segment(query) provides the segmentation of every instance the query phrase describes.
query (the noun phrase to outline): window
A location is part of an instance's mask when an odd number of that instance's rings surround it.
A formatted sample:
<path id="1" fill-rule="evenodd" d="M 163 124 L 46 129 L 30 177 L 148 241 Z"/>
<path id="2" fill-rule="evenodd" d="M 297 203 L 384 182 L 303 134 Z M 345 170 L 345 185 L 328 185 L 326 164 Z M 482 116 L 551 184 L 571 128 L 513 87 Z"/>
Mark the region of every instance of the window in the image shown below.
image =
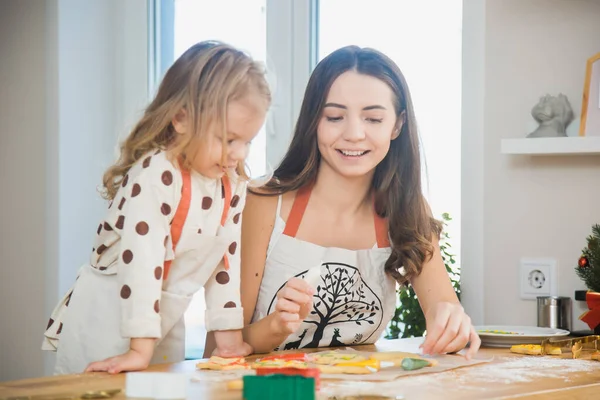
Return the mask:
<path id="1" fill-rule="evenodd" d="M 350 44 L 373 47 L 383 52 L 394 60 L 405 74 L 413 99 L 427 167 L 424 177 L 424 190 L 436 217 L 447 211 L 454 219 L 448 228 L 455 253 L 460 247 L 460 177 L 462 0 L 456 0 L 325 0 L 154 0 L 154 40 L 159 44 L 153 48 L 155 77 L 150 84 L 155 86 L 163 72 L 183 51 L 196 42 L 209 39 L 222 40 L 249 52 L 254 58 L 266 63 L 274 82 L 273 102 L 267 124 L 252 144 L 248 162 L 253 177 L 261 176 L 278 163 L 288 147 L 310 72 L 317 62 L 335 49 Z M 187 333 L 187 357 L 198 357 L 202 355 L 205 340 L 203 290 L 196 295 L 186 315 Z"/>
<path id="2" fill-rule="evenodd" d="M 219 40 L 237 47 L 249 53 L 254 59 L 266 63 L 266 0 L 224 0 L 220 1 L 200 0 L 176 0 L 171 2 L 162 0 L 159 4 L 162 8 L 159 18 L 163 20 L 162 44 L 161 61 L 164 70 L 187 49 L 192 45 L 203 40 Z M 203 354 L 206 335 L 204 319 L 205 310 L 204 291 L 202 288 L 194 297 L 185 315 L 186 327 L 186 358 L 200 358 Z M 266 137 L 264 127 L 252 142 L 247 162 L 251 175 L 255 177 L 264 175 L 266 171 Z M 165 21 L 165 16 L 172 18 L 172 25 Z"/>
<path id="3" fill-rule="evenodd" d="M 448 228 L 454 253 L 460 249 L 460 210 L 461 92 L 462 0 L 373 0 L 369 2 L 358 0 L 319 0 L 318 53 L 319 60 L 338 48 L 352 44 L 364 47 L 372 47 L 384 53 L 396 62 L 405 76 L 410 89 L 422 143 L 423 154 L 427 166 L 423 179 L 425 193 L 436 217 L 440 218 L 442 213 L 449 213 L 453 219 Z"/>

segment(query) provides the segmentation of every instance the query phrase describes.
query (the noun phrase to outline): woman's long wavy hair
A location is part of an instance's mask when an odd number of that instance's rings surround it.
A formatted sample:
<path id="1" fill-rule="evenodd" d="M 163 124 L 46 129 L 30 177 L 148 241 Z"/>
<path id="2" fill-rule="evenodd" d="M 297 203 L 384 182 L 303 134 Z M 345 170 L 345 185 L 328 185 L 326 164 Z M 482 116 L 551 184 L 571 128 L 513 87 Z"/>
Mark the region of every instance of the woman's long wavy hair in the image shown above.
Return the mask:
<path id="1" fill-rule="evenodd" d="M 206 144 L 207 134 L 212 130 L 221 130 L 223 143 L 223 161 L 225 161 L 227 136 L 224 131 L 228 103 L 242 98 L 250 94 L 258 94 L 265 100 L 264 107 L 265 112 L 271 102 L 271 94 L 265 75 L 265 69 L 245 53 L 224 43 L 213 41 L 206 41 L 195 44 L 179 57 L 167 71 L 158 89 L 156 96 L 146 109 L 143 116 L 120 147 L 120 158 L 105 173 L 103 179 L 103 197 L 110 200 L 114 198 L 124 177 L 132 166 L 147 152 L 158 149 L 167 150 L 169 157 L 173 160 L 181 160 L 184 168 L 190 168 L 200 146 Z M 175 132 L 172 121 L 183 109 L 186 113 L 190 134 L 180 135 Z M 248 179 L 243 163 L 239 163 L 237 173 L 243 178 Z"/>
<path id="2" fill-rule="evenodd" d="M 432 240 L 439 239 L 442 227 L 441 223 L 432 217 L 421 189 L 421 165 L 417 127 L 409 90 L 404 77 L 398 66 L 385 55 L 373 49 L 348 46 L 335 51 L 322 60 L 315 68 L 308 83 L 290 147 L 270 180 L 261 188 L 251 192 L 261 195 L 277 195 L 292 191 L 313 183 L 316 179 L 321 157 L 317 143 L 317 129 L 329 91 L 334 81 L 344 72 L 351 71 L 374 77 L 386 83 L 394 94 L 394 105 L 397 119 L 405 117 L 399 137 L 391 141 L 389 152 L 376 168 L 372 182 L 372 191 L 374 195 L 376 213 L 387 219 L 392 248 L 392 253 L 385 265 L 385 271 L 401 284 L 409 283 L 413 277 L 419 275 L 425 262 L 432 257 L 434 248 Z"/>

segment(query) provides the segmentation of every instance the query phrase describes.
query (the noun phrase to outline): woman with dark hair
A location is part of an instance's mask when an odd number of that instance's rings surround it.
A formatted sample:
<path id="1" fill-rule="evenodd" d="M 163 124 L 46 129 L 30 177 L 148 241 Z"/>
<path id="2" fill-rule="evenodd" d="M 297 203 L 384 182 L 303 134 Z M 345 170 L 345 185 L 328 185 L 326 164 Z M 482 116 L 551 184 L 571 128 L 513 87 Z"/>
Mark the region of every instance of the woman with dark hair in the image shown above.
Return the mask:
<path id="1" fill-rule="evenodd" d="M 408 87 L 402 73 L 392 60 L 376 50 L 351 46 L 336 50 L 319 63 L 310 77 L 290 147 L 271 180 L 261 187 L 250 190 L 243 215 L 242 236 L 242 302 L 245 318 L 244 338 L 258 352 L 309 347 L 325 347 L 372 343 L 379 339 L 396 311 L 396 285 L 412 284 L 426 317 L 428 333 L 422 347 L 425 354 L 447 353 L 462 350 L 470 341 L 469 358 L 479 349 L 480 340 L 457 298 L 442 260 L 439 247 L 441 223 L 434 219 L 422 193 L 419 142 L 414 112 Z M 321 276 L 311 284 L 308 276 L 316 274 Z M 210 337 L 206 355 L 211 352 Z"/>

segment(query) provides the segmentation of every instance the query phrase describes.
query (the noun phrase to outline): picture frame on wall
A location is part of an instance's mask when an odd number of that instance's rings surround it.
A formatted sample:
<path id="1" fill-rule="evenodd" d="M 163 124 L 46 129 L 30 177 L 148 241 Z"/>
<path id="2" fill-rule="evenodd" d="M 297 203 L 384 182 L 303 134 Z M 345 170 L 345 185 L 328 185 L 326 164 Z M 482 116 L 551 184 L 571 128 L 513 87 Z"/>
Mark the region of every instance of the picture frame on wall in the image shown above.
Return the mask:
<path id="1" fill-rule="evenodd" d="M 579 136 L 600 136 L 600 52 L 587 59 L 586 69 L 581 116 Z"/>

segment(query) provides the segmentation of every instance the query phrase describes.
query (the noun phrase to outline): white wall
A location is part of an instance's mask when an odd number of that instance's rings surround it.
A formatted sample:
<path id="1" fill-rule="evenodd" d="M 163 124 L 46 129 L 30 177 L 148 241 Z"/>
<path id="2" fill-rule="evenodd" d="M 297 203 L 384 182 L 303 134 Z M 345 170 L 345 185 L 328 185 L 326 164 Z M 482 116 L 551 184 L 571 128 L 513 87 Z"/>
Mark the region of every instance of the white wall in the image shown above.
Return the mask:
<path id="1" fill-rule="evenodd" d="M 73 282 L 78 267 L 88 259 L 95 229 L 103 215 L 105 205 L 96 190 L 105 169 L 113 159 L 117 138 L 125 134 L 146 104 L 148 76 L 147 9 L 145 0 L 83 2 L 75 0 L 26 1 L 0 2 L 0 160 L 2 167 L 0 186 L 5 189 L 0 209 L 1 235 L 0 254 L 7 268 L 2 268 L 0 284 L 0 333 L 0 381 L 42 375 L 51 372 L 53 358 L 40 350 L 42 335 L 50 313 L 58 300 Z"/>
<path id="2" fill-rule="evenodd" d="M 473 38 L 465 38 L 465 75 L 469 70 L 474 73 L 465 79 L 463 154 L 470 153 L 463 160 L 463 215 L 466 219 L 469 210 L 474 212 L 470 224 L 463 223 L 463 240 L 464 290 L 467 309 L 474 311 L 477 323 L 536 325 L 536 302 L 519 298 L 518 266 L 520 257 L 551 257 L 558 260 L 558 290 L 560 295 L 574 297 L 574 290 L 585 288 L 573 270 L 593 224 L 600 222 L 599 196 L 600 156 L 546 157 L 509 156 L 500 154 L 501 138 L 523 137 L 535 127 L 529 111 L 542 95 L 563 93 L 567 95 L 579 119 L 586 60 L 599 51 L 600 23 L 600 0 L 487 0 L 484 5 L 478 0 L 466 0 L 464 13 L 480 19 L 467 22 L 466 28 L 483 38 L 483 46 Z M 579 302 L 574 307 L 574 329 L 588 329 L 577 318 L 584 309 Z M 575 135 L 579 125 L 576 120 L 567 131 Z"/>
<path id="3" fill-rule="evenodd" d="M 45 170 L 46 60 L 45 31 L 46 27 L 44 2 L 2 1 L 0 5 L 0 187 L 2 191 L 0 203 L 0 256 L 2 260 L 0 271 L 0 381 L 21 376 L 40 375 L 43 371 L 43 357 L 39 347 L 46 319 L 44 305 L 45 275 Z"/>

